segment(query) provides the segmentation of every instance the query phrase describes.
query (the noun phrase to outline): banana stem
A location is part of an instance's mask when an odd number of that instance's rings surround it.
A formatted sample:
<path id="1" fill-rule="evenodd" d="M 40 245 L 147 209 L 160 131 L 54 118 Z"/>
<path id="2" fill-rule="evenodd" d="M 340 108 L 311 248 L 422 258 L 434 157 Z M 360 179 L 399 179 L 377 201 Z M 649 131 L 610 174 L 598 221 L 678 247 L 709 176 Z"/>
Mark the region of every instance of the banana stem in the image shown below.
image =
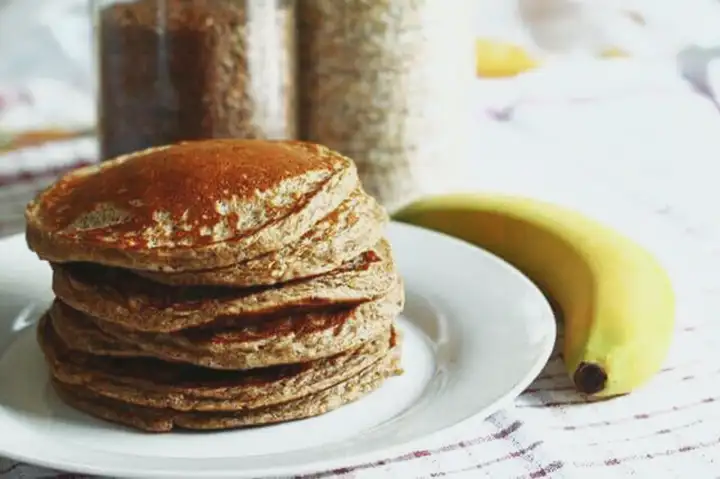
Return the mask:
<path id="1" fill-rule="evenodd" d="M 578 391 L 589 395 L 596 394 L 605 389 L 608 378 L 606 371 L 598 364 L 586 362 L 582 362 L 578 366 L 573 375 L 573 381 Z"/>

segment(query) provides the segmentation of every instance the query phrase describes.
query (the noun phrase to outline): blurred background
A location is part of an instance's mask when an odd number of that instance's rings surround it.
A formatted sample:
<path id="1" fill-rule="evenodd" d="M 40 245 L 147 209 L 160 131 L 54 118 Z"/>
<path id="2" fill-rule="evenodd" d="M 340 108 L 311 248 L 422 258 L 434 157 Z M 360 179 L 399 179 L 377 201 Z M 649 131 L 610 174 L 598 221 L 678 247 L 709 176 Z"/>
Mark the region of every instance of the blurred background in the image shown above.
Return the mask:
<path id="1" fill-rule="evenodd" d="M 440 181 L 435 171 L 425 175 L 433 180 L 417 180 L 425 190 L 472 186 L 531 192 L 539 181 L 520 167 L 531 158 L 533 165 L 563 161 L 561 168 L 583 168 L 591 178 L 594 174 L 616 175 L 620 180 L 633 168 L 651 175 L 654 168 L 677 169 L 678 181 L 707 182 L 707 173 L 687 168 L 687 157 L 710 158 L 720 140 L 720 117 L 715 97 L 720 85 L 720 1 L 710 0 L 476 0 L 472 16 L 475 39 L 474 53 L 469 53 L 476 77 L 462 94 L 472 106 L 472 149 L 460 171 L 477 170 L 471 184 L 465 173 Z M 90 3 L 86 0 L 0 0 L 0 219 L 0 228 L 7 232 L 20 227 L 22 207 L 30 194 L 51 180 L 60 170 L 98 160 L 96 104 L 97 79 Z M 458 46 L 449 41 L 437 49 L 456 50 Z"/>

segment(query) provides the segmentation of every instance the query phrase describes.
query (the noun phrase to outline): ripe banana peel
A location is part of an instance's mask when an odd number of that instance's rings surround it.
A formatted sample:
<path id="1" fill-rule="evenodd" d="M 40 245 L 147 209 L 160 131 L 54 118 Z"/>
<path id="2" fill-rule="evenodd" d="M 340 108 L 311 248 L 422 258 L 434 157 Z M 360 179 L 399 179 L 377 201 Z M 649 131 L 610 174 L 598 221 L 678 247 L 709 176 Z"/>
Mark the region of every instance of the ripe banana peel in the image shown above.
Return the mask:
<path id="1" fill-rule="evenodd" d="M 675 303 L 671 281 L 661 265 L 647 250 L 615 231 L 569 209 L 532 199 L 505 195 L 466 193 L 434 196 L 418 200 L 394 214 L 394 219 L 442 232 L 470 242 L 499 256 L 526 274 L 560 309 L 564 331 L 563 358 L 568 372 L 577 390 L 591 397 L 609 397 L 628 393 L 642 385 L 660 369 L 669 349 L 674 329 Z"/>
<path id="2" fill-rule="evenodd" d="M 477 38 L 475 48 L 475 54 L 476 74 L 478 77 L 493 78 L 514 76 L 537 67 L 538 63 L 525 49 L 518 45 L 498 41 L 490 39 Z"/>

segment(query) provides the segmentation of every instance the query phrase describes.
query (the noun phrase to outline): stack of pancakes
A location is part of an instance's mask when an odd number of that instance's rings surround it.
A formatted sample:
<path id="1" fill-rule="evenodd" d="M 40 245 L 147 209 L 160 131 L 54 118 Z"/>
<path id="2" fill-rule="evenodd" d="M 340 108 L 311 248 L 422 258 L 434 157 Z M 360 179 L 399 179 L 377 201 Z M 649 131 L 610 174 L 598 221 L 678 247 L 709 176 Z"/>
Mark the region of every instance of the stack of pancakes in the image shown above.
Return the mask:
<path id="1" fill-rule="evenodd" d="M 98 417 L 150 431 L 167 431 L 173 428 L 218 429 L 279 422 L 322 414 L 357 399 L 379 387 L 389 377 L 400 373 L 399 338 L 393 323 L 404 305 L 404 291 L 383 229 L 388 219 L 385 210 L 362 190 L 353 161 L 320 145 L 300 142 L 248 140 L 208 140 L 150 149 L 70 172 L 40 194 L 26 208 L 28 246 L 52 266 L 55 301 L 38 325 L 38 338 L 50 369 L 53 386 L 66 403 Z"/>

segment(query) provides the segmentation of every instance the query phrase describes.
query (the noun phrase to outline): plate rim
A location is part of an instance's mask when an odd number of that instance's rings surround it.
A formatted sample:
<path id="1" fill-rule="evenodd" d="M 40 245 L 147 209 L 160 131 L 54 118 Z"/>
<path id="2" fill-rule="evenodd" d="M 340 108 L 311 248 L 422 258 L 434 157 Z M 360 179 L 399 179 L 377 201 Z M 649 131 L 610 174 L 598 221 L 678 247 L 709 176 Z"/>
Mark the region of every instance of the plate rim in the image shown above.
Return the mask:
<path id="1" fill-rule="evenodd" d="M 546 314 L 541 315 L 549 320 L 544 322 L 543 341 L 537 347 L 540 352 L 536 361 L 520 379 L 497 400 L 456 422 L 426 435 L 414 439 L 398 442 L 387 448 L 330 459 L 314 460 L 294 466 L 278 466 L 271 468 L 236 470 L 229 469 L 212 471 L 182 471 L 182 477 L 203 478 L 215 477 L 234 478 L 258 477 L 258 475 L 298 475 L 318 473 L 340 468 L 352 468 L 381 459 L 401 455 L 418 447 L 424 441 L 431 441 L 441 435 L 450 435 L 456 430 L 463 428 L 473 421 L 482 421 L 501 410 L 505 409 L 537 378 L 548 362 L 556 344 L 557 326 L 555 314 L 547 298 L 535 283 L 516 267 L 497 255 L 481 247 L 456 237 L 432 229 L 393 220 L 388 223 L 387 229 L 415 230 L 417 234 L 436 236 L 447 242 L 456 243 L 464 248 L 470 248 L 490 261 L 500 265 L 528 287 L 540 294 Z M 127 467 L 117 467 L 111 470 L 79 461 L 45 460 L 40 456 L 9 451 L 5 449 L 0 449 L 0 456 L 12 460 L 40 467 L 71 472 L 128 477 L 148 477 L 163 478 L 178 477 L 178 471 L 165 468 L 150 471 Z M 20 232 L 0 238 L 0 258 L 5 244 L 23 240 L 24 233 Z M 36 322 L 16 334 L 21 334 L 29 328 L 36 328 Z M 103 451 L 102 454 L 113 454 Z"/>

